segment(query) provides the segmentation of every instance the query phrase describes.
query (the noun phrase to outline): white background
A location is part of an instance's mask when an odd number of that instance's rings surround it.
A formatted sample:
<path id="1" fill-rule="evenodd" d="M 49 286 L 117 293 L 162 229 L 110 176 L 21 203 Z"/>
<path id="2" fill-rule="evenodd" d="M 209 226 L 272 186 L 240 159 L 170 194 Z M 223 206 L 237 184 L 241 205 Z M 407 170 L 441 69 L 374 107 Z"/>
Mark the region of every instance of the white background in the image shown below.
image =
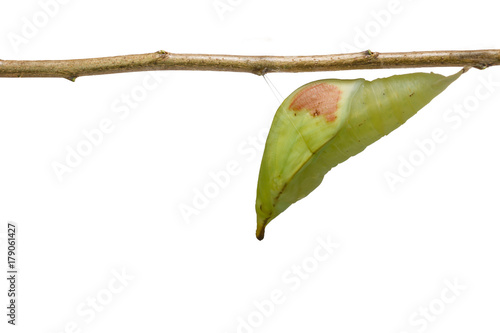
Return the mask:
<path id="1" fill-rule="evenodd" d="M 333 169 L 315 192 L 286 211 L 269 225 L 264 242 L 255 240 L 255 192 L 263 141 L 256 137 L 268 127 L 279 103 L 262 77 L 247 74 L 212 72 L 174 72 L 136 73 L 78 78 L 75 83 L 62 79 L 0 79 L 0 226 L 5 233 L 8 220 L 18 223 L 19 265 L 18 326 L 6 325 L 7 284 L 3 277 L 0 286 L 1 332 L 243 332 L 498 332 L 500 307 L 499 176 L 500 69 L 493 67 L 483 71 L 472 69 L 403 126 L 353 158 Z M 491 1 L 477 0 L 466 6 L 453 1 L 335 1 L 305 1 L 221 0 L 231 8 L 223 13 L 216 11 L 213 0 L 181 1 L 61 1 L 47 7 L 48 0 L 6 1 L 0 5 L 0 59 L 66 59 L 155 52 L 293 55 L 340 53 L 348 46 L 353 50 L 397 51 L 498 48 L 498 11 Z M 304 83 L 321 78 L 378 78 L 413 70 L 375 70 L 267 75 L 284 97 Z M 83 132 L 95 130 L 104 118 L 112 121 L 113 127 L 71 171 L 58 178 L 53 163 L 65 163 L 68 152 L 86 140 Z M 180 207 L 193 206 L 196 192 L 214 185 L 210 173 L 221 173 L 230 163 L 237 163 L 239 174 L 233 175 L 188 219 L 180 213 Z M 386 179 L 388 172 L 398 175 L 398 168 L 412 156 L 419 162 L 392 189 Z M 447 137 L 425 155 L 415 142 L 428 141 L 437 129 Z M 432 68 L 421 70 L 451 75 L 458 68 Z M 332 240 L 341 245 L 329 253 L 319 245 Z M 5 268 L 5 235 L 0 233 L 2 264 Z M 280 294 L 279 304 L 271 304 L 271 294 Z M 114 277 L 124 273 L 128 280 L 121 282 Z M 460 117 L 456 111 L 460 107 L 466 111 Z M 133 107 L 124 103 L 130 95 Z"/>

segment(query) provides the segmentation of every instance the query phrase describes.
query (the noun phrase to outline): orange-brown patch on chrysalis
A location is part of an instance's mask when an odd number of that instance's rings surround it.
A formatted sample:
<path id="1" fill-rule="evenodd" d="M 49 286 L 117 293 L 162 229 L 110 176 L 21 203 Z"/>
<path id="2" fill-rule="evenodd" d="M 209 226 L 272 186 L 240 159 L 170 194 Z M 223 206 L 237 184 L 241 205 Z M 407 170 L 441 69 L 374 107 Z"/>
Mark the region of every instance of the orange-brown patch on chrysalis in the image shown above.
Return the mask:
<path id="1" fill-rule="evenodd" d="M 336 113 L 342 92 L 337 86 L 326 83 L 318 83 L 310 86 L 297 93 L 290 105 L 290 109 L 294 111 L 308 110 L 313 117 L 323 115 L 328 122 L 336 120 Z"/>

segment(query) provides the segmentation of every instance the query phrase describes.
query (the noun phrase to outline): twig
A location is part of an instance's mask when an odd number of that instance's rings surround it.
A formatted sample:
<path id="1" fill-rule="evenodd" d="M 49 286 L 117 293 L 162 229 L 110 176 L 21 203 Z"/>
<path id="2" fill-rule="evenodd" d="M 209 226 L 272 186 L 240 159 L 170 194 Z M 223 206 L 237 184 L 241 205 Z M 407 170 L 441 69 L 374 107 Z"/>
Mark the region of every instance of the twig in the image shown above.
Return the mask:
<path id="1" fill-rule="evenodd" d="M 500 65 L 500 50 L 429 51 L 392 53 L 376 53 L 368 50 L 360 53 L 307 56 L 252 56 L 230 55 L 190 54 L 178 54 L 159 51 L 154 53 L 97 58 L 62 60 L 0 60 L 0 77 L 57 77 L 64 78 L 74 81 L 77 77 L 95 75 L 144 71 L 167 70 L 227 71 L 234 72 L 246 72 L 258 75 L 276 72 L 294 72 L 332 71 L 362 69 L 437 67 L 472 67 L 483 69 L 491 66 Z"/>

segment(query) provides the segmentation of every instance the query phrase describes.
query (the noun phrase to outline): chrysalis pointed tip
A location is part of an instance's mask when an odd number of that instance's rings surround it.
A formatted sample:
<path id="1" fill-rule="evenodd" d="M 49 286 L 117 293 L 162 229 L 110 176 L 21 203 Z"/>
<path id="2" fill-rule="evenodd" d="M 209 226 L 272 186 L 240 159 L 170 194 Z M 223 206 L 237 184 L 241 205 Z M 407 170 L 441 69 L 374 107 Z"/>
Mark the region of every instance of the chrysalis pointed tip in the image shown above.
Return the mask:
<path id="1" fill-rule="evenodd" d="M 265 227 L 258 227 L 257 229 L 256 236 L 259 241 L 263 240 L 264 239 Z"/>
<path id="2" fill-rule="evenodd" d="M 259 219 L 258 221 L 256 233 L 256 236 L 259 241 L 263 240 L 265 232 L 265 223 L 261 220 Z"/>

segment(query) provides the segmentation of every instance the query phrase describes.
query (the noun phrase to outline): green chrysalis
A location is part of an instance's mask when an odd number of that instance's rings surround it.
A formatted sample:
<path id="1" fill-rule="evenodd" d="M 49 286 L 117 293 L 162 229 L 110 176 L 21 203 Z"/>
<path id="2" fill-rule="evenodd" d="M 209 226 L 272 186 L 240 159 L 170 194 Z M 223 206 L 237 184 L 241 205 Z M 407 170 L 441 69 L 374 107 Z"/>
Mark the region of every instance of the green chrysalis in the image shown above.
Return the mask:
<path id="1" fill-rule="evenodd" d="M 324 176 L 331 168 L 364 150 L 369 145 L 396 129 L 445 89 L 467 69 L 463 69 L 457 73 L 448 77 L 432 73 L 415 73 L 388 77 L 369 81 L 362 79 L 345 80 L 335 79 L 328 79 L 311 82 L 297 89 L 284 100 L 275 115 L 266 143 L 258 181 L 256 205 L 257 219 L 257 237 L 260 241 L 264 236 L 264 230 L 268 223 L 288 208 L 292 204 L 308 195 L 322 182 Z"/>

